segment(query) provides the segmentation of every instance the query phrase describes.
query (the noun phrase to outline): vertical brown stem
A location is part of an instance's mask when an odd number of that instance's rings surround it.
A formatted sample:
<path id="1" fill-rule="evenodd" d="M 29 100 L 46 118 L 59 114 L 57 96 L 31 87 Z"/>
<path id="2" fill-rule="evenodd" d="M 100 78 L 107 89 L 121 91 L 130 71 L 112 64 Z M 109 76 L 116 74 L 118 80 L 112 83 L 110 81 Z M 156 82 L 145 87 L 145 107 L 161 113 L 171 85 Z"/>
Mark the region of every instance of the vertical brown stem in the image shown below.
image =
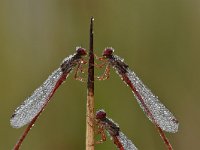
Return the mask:
<path id="1" fill-rule="evenodd" d="M 94 19 L 92 16 L 90 26 L 90 42 L 89 59 L 88 75 L 87 90 L 87 97 L 86 114 L 86 150 L 94 150 L 94 125 L 95 127 L 94 120 L 94 61 L 93 44 L 93 23 Z"/>

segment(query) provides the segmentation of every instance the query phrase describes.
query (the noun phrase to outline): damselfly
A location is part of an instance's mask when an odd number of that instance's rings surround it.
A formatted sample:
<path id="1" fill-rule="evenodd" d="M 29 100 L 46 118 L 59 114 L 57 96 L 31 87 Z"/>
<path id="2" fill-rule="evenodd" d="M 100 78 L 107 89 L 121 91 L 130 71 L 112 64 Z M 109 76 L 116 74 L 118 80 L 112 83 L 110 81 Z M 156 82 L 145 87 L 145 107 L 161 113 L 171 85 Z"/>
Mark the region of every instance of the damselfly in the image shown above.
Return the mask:
<path id="1" fill-rule="evenodd" d="M 158 97 L 153 94 L 143 83 L 135 73 L 129 69 L 129 67 L 126 63 L 125 64 L 123 59 L 118 56 L 113 54 L 114 50 L 113 48 L 106 48 L 103 53 L 103 57 L 100 58 L 100 60 L 106 60 L 106 67 L 104 75 L 98 78 L 101 80 L 107 79 L 109 76 L 110 66 L 112 66 L 116 71 L 124 82 L 125 83 L 130 87 L 140 106 L 143 110 L 149 119 L 151 120 L 158 130 L 160 135 L 162 138 L 165 144 L 167 145 L 168 149 L 172 149 L 172 147 L 165 135 L 163 131 L 174 133 L 178 131 L 179 122 L 178 121 L 170 111 L 159 101 Z"/>
<path id="2" fill-rule="evenodd" d="M 120 150 L 137 150 L 137 149 L 133 143 L 132 142 L 132 141 L 127 138 L 120 130 L 119 126 L 111 119 L 106 116 L 106 112 L 104 110 L 100 110 L 96 112 L 96 120 L 98 128 L 98 132 L 101 134 L 102 138 L 100 142 L 102 142 L 106 140 L 106 136 L 104 132 L 104 130 L 106 130 L 112 138 L 112 139 L 114 143 L 117 147 Z"/>
<path id="3" fill-rule="evenodd" d="M 165 131 L 169 132 L 173 132 L 173 133 L 178 131 L 178 126 L 179 124 L 177 120 L 169 110 L 159 101 L 157 96 L 156 96 L 148 89 L 134 72 L 130 70 L 127 64 L 125 64 L 123 59 L 116 55 L 113 55 L 114 49 L 112 48 L 106 48 L 103 53 L 103 57 L 107 59 L 108 60 L 108 64 L 106 68 L 106 72 L 107 76 L 104 77 L 99 79 L 103 79 L 107 78 L 109 70 L 110 66 L 112 66 L 117 72 L 120 76 L 123 81 L 128 85 L 129 85 L 140 106 L 146 114 L 149 119 L 159 125 L 160 128 Z"/>
<path id="4" fill-rule="evenodd" d="M 15 128 L 19 128 L 29 123 L 30 123 L 26 130 L 16 145 L 14 149 L 17 150 L 32 126 L 35 122 L 46 106 L 58 88 L 66 79 L 71 71 L 77 66 L 80 68 L 82 67 L 80 66 L 86 62 L 83 60 L 83 56 L 87 54 L 85 49 L 80 47 L 76 47 L 76 53 L 65 58 L 58 69 L 55 70 L 41 86 L 34 91 L 32 95 L 25 100 L 15 111 L 10 120 L 11 126 Z M 78 69 L 75 76 L 77 77 L 77 75 Z"/>

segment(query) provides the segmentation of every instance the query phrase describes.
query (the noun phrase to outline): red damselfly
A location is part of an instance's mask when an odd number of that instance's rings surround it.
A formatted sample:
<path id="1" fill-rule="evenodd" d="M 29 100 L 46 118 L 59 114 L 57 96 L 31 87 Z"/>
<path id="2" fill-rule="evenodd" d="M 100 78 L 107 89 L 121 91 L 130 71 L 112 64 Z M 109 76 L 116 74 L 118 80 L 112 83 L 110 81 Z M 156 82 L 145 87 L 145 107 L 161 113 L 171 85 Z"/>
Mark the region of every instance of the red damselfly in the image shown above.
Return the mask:
<path id="1" fill-rule="evenodd" d="M 111 119 L 106 116 L 106 112 L 104 110 L 100 110 L 96 112 L 96 121 L 98 128 L 98 133 L 100 133 L 102 138 L 100 142 L 99 140 L 100 143 L 106 140 L 106 136 L 104 130 L 106 130 L 110 136 L 111 136 L 114 143 L 117 147 L 120 150 L 137 150 L 137 149 L 133 143 L 132 142 L 132 141 L 127 138 L 120 130 L 119 126 Z"/>
<path id="2" fill-rule="evenodd" d="M 106 64 L 107 62 L 106 70 L 103 76 L 99 77 L 100 80 L 108 79 L 109 75 L 110 66 L 112 66 L 116 71 L 124 82 L 130 87 L 140 106 L 143 110 L 149 119 L 154 123 L 158 130 L 161 136 L 165 143 L 168 147 L 168 149 L 172 149 L 172 148 L 168 140 L 163 132 L 164 131 L 174 133 L 178 131 L 178 127 L 179 123 L 178 121 L 170 111 L 159 101 L 158 97 L 153 94 L 143 83 L 135 73 L 129 69 L 129 67 L 126 63 L 125 64 L 123 59 L 118 56 L 113 54 L 114 50 L 114 49 L 109 47 L 105 49 L 103 53 L 103 57 L 99 59 L 102 60 L 107 60 Z"/>
<path id="3" fill-rule="evenodd" d="M 83 60 L 83 56 L 87 54 L 85 49 L 80 47 L 76 47 L 76 53 L 65 58 L 58 69 L 54 71 L 42 85 L 34 91 L 32 95 L 25 100 L 15 111 L 10 120 L 11 126 L 15 128 L 19 128 L 29 123 L 31 123 L 29 125 L 22 136 L 19 141 L 16 145 L 14 149 L 17 150 L 33 125 L 48 103 L 55 92 L 58 88 L 66 79 L 71 71 L 77 66 L 79 67 L 77 68 L 83 68 L 80 66 L 86 62 Z M 75 76 L 77 77 L 77 69 Z"/>

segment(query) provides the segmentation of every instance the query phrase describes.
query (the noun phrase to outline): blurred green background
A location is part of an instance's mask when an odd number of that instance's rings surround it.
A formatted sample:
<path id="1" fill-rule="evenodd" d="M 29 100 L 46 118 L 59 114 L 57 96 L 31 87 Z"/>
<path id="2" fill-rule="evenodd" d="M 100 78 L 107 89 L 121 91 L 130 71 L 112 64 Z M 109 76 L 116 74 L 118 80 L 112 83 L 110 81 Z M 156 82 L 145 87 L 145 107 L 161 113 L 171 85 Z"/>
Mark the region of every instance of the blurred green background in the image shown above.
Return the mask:
<path id="1" fill-rule="evenodd" d="M 18 0 L 0 0 L 0 70 L 0 149 L 3 150 L 10 150 L 14 145 L 26 127 L 19 129 L 14 129 L 10 126 L 9 121 L 11 115 L 16 107 L 40 85 L 51 73 L 55 69 L 59 66 L 64 57 L 74 53 L 76 46 L 89 47 L 89 20 L 92 15 L 95 19 L 95 40 L 94 45 L 96 54 L 101 55 L 103 49 L 108 46 L 115 47 L 115 53 L 124 58 L 126 63 L 131 67 L 146 84 L 175 115 L 180 123 L 179 133 L 173 134 L 167 134 L 175 150 L 192 150 L 199 149 L 200 129 L 199 89 L 200 75 L 199 65 L 200 61 L 199 57 L 200 53 L 200 2 L 197 0 L 133 0 L 131 1 L 111 0 Z M 22 150 L 44 150 L 67 149 L 81 150 L 85 148 L 85 117 L 86 95 L 86 84 L 74 80 L 72 73 L 65 83 L 61 86 L 52 99 L 48 106 L 38 120 L 21 147 Z M 157 132 L 153 125 L 145 116 L 139 107 L 131 91 L 112 70 L 110 79 L 102 82 L 95 82 L 95 104 L 96 109 L 102 108 L 106 110 L 109 116 L 119 124 L 122 130 L 135 144 L 140 150 L 162 150 L 166 149 Z M 96 150 L 107 149 L 105 150 L 116 149 L 112 142 L 109 139 L 103 144 L 96 145 Z M 97 72 L 102 74 L 103 70 Z"/>

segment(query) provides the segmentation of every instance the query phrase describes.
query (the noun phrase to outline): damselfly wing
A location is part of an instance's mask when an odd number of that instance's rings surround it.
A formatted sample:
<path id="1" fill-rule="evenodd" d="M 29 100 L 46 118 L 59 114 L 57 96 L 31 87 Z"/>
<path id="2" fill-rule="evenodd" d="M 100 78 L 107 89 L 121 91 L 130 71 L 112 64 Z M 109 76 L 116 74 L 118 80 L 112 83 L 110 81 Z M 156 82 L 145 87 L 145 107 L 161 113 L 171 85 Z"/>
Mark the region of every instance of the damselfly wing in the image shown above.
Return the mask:
<path id="1" fill-rule="evenodd" d="M 134 72 L 130 70 L 128 65 L 124 63 L 124 60 L 118 56 L 113 54 L 114 50 L 113 48 L 106 48 L 103 53 L 103 57 L 107 59 L 108 61 L 108 66 L 112 66 L 127 85 L 129 85 L 140 106 L 143 110 L 149 119 L 154 123 L 159 126 L 162 130 L 173 133 L 178 131 L 178 126 L 179 124 L 177 120 L 174 116 L 159 100 L 157 96 L 155 96 L 139 78 Z"/>
<path id="2" fill-rule="evenodd" d="M 82 63 L 83 58 L 81 58 L 87 54 L 85 49 L 80 47 L 76 47 L 76 53 L 65 58 L 58 69 L 55 70 L 40 87 L 35 90 L 32 95 L 25 100 L 15 111 L 10 120 L 11 126 L 15 128 L 19 128 L 29 123 L 30 122 L 43 111 L 44 108 L 47 104 L 55 92 L 58 88 L 65 80 L 76 65 Z"/>

